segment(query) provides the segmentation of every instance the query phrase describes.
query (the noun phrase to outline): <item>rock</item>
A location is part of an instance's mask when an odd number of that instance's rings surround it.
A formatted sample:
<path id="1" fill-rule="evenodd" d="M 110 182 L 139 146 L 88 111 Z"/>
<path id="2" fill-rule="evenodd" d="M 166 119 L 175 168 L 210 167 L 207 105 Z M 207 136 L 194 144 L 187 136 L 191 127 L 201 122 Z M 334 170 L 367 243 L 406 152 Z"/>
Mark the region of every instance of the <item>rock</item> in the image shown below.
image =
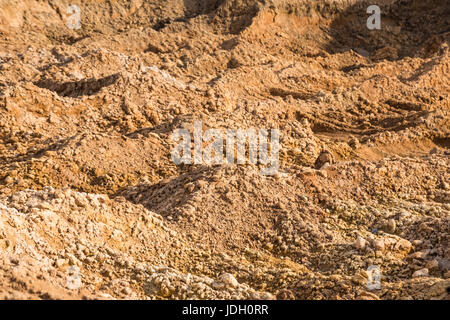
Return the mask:
<path id="1" fill-rule="evenodd" d="M 354 11 L 348 1 L 181 1 L 167 9 L 164 1 L 115 1 L 112 6 L 95 0 L 82 10 L 83 29 L 81 33 L 65 29 L 67 0 L 23 1 L 0 1 L 0 39 L 8 45 L 0 51 L 0 283 L 1 299 L 89 299 L 104 298 L 200 300 L 273 299 L 342 299 L 435 299 L 444 298 L 449 275 L 448 216 L 450 205 L 447 93 L 448 44 L 444 55 L 438 54 L 447 30 L 440 20 L 446 17 L 446 1 L 422 1 L 421 6 L 408 7 L 410 1 L 383 1 L 383 15 L 390 22 L 406 9 L 411 25 L 387 23 L 372 43 L 353 38 L 352 28 L 344 28 L 327 51 L 322 42 L 331 35 L 317 23 L 309 24 L 306 35 L 296 16 L 326 17 L 331 23 Z M 377 62 L 369 58 L 376 49 L 391 45 L 403 56 L 412 37 L 423 45 L 417 53 L 407 59 Z M 200 147 L 202 161 L 213 151 L 223 164 L 192 164 L 193 144 Z M 427 268 L 431 278 L 411 278 L 413 271 Z M 395 57 L 395 51 L 388 48 L 378 52 L 378 57 Z M 274 176 L 265 176 L 261 170 L 273 165 L 278 169 Z M 175 164 L 175 150 L 192 159 Z M 115 39 L 113 43 L 100 36 L 87 37 L 91 31 Z M 188 23 L 176 22 L 184 16 L 199 16 Z M 207 131 L 221 134 L 208 142 Z M 400 35 L 393 41 L 385 37 L 391 33 Z M 279 151 L 272 143 L 279 138 Z M 294 39 L 300 45 L 291 51 Z M 430 156 L 425 151 L 437 146 Z M 246 32 L 245 21 L 253 25 Z M 417 258 L 407 257 L 418 250 Z"/>
<path id="2" fill-rule="evenodd" d="M 380 299 L 376 294 L 369 292 L 365 291 L 358 295 L 357 300 L 380 300 Z"/>
<path id="3" fill-rule="evenodd" d="M 390 219 L 387 223 L 386 228 L 387 231 L 391 233 L 394 233 L 396 229 L 396 221 L 394 219 Z"/>
<path id="4" fill-rule="evenodd" d="M 291 290 L 285 289 L 283 289 L 279 291 L 276 296 L 277 300 L 295 300 L 295 296 L 293 292 Z"/>
<path id="5" fill-rule="evenodd" d="M 320 168 L 319 172 L 318 170 L 318 175 L 322 177 L 327 178 L 328 176 L 327 171 L 323 171 L 328 167 L 329 167 L 330 164 L 328 162 L 326 163 L 321 167 Z"/>
<path id="6" fill-rule="evenodd" d="M 352 136 L 351 136 L 348 142 L 349 146 L 353 149 L 358 149 L 360 147 L 360 143 L 358 139 L 356 137 Z"/>
<path id="7" fill-rule="evenodd" d="M 229 273 L 225 273 L 218 277 L 218 282 L 224 284 L 225 287 L 230 288 L 234 288 L 238 286 L 239 284 L 238 282 L 232 274 Z"/>
<path id="8" fill-rule="evenodd" d="M 129 287 L 124 287 L 121 291 L 123 294 L 127 296 L 131 295 L 132 291 Z"/>
<path id="9" fill-rule="evenodd" d="M 409 253 L 412 248 L 412 243 L 405 239 L 401 239 L 396 243 L 394 248 L 397 250 L 404 251 L 407 253 Z"/>
<path id="10" fill-rule="evenodd" d="M 196 182 L 196 185 L 200 188 L 204 188 L 209 184 L 204 180 L 200 180 Z"/>
<path id="11" fill-rule="evenodd" d="M 148 120 L 154 125 L 159 125 L 160 123 L 160 119 L 158 113 L 153 110 L 152 110 L 147 113 Z"/>
<path id="12" fill-rule="evenodd" d="M 353 245 L 356 249 L 360 250 L 364 250 L 366 246 L 367 242 L 365 239 L 360 236 L 359 235 Z"/>
<path id="13" fill-rule="evenodd" d="M 413 278 L 426 277 L 429 275 L 429 270 L 427 268 L 423 268 L 423 269 L 418 270 L 414 272 L 412 276 Z"/>
<path id="14" fill-rule="evenodd" d="M 364 273 L 362 272 L 360 272 L 356 274 L 350 279 L 356 284 L 363 285 L 367 283 L 367 278 L 366 278 Z"/>
<path id="15" fill-rule="evenodd" d="M 55 262 L 55 266 L 59 268 L 60 268 L 66 264 L 67 264 L 67 260 L 65 259 L 57 259 Z"/>
<path id="16" fill-rule="evenodd" d="M 94 171 L 94 175 L 97 177 L 101 177 L 105 175 L 105 171 L 103 169 L 99 168 L 95 168 Z"/>
<path id="17" fill-rule="evenodd" d="M 14 180 L 11 176 L 7 176 L 4 180 L 5 184 L 10 184 L 14 182 Z"/>
<path id="18" fill-rule="evenodd" d="M 260 297 L 260 300 L 274 300 L 275 298 L 272 294 L 268 292 L 264 292 Z"/>
<path id="19" fill-rule="evenodd" d="M 192 192 L 195 190 L 195 184 L 191 182 L 189 183 L 188 183 L 184 186 L 187 191 L 191 193 Z"/>
<path id="20" fill-rule="evenodd" d="M 69 265 L 73 265 L 77 266 L 80 265 L 80 261 L 73 255 L 71 254 L 67 254 L 66 256 L 68 259 Z"/>
<path id="21" fill-rule="evenodd" d="M 375 239 L 373 242 L 373 247 L 374 247 L 376 251 L 384 251 L 385 247 L 385 244 L 383 239 Z"/>
<path id="22" fill-rule="evenodd" d="M 42 202 L 38 204 L 37 207 L 38 208 L 44 210 L 51 210 L 52 208 L 52 206 L 47 202 Z"/>
<path id="23" fill-rule="evenodd" d="M 329 165 L 333 164 L 333 156 L 331 152 L 327 150 L 323 150 L 319 155 L 314 164 L 315 169 L 321 169 L 324 165 L 328 163 Z"/>
<path id="24" fill-rule="evenodd" d="M 426 268 L 430 270 L 434 270 L 439 268 L 439 263 L 437 259 L 434 259 L 430 261 L 426 264 Z"/>
<path id="25" fill-rule="evenodd" d="M 428 255 L 428 252 L 426 251 L 419 251 L 412 253 L 409 257 L 417 259 L 421 259 L 421 260 L 425 259 Z"/>
<path id="26" fill-rule="evenodd" d="M 267 292 L 254 292 L 250 294 L 250 298 L 253 300 L 273 300 L 276 298 L 273 295 Z"/>
<path id="27" fill-rule="evenodd" d="M 75 203 L 78 207 L 83 208 L 85 208 L 87 206 L 87 202 L 84 198 L 83 199 L 81 195 L 76 195 L 74 198 Z"/>
<path id="28" fill-rule="evenodd" d="M 379 49 L 372 55 L 372 59 L 374 60 L 391 59 L 397 59 L 398 57 L 398 50 L 395 48 L 390 46 L 386 46 L 384 47 Z"/>

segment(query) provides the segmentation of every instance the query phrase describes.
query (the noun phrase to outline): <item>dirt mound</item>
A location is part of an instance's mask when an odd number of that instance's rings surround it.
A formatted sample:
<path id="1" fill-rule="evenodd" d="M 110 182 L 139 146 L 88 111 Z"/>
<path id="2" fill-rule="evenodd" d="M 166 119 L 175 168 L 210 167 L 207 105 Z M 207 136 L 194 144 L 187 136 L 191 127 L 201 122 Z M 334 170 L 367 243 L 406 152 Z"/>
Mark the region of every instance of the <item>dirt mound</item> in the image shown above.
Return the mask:
<path id="1" fill-rule="evenodd" d="M 277 299 L 445 299 L 450 276 L 449 227 L 450 195 L 449 178 L 449 98 L 448 5 L 447 1 L 380 1 L 382 29 L 367 30 L 367 1 L 216 0 L 124 1 L 0 1 L 0 271 L 2 298 Z M 181 128 L 194 135 L 194 123 L 201 121 L 203 130 L 278 129 L 280 134 L 279 172 L 273 176 L 262 176 L 260 164 L 176 165 L 170 155 L 176 144 L 171 133 Z M 80 8 L 80 29 L 68 26 L 71 4 Z M 368 286 L 373 266 L 381 272 L 381 286 L 373 291 Z"/>

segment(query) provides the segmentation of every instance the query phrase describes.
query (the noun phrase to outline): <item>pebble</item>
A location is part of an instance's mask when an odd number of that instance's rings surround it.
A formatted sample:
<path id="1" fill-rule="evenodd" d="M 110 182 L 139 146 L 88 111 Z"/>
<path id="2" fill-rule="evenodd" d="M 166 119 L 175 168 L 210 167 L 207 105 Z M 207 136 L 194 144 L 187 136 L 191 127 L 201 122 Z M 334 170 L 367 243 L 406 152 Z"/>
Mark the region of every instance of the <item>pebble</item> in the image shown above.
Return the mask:
<path id="1" fill-rule="evenodd" d="M 195 184 L 191 182 L 189 183 L 188 183 L 184 186 L 187 191 L 189 192 L 193 192 L 195 189 Z"/>
<path id="2" fill-rule="evenodd" d="M 223 273 L 218 279 L 218 281 L 222 283 L 227 287 L 236 287 L 240 284 L 238 282 L 232 274 L 228 273 Z"/>
<path id="3" fill-rule="evenodd" d="M 356 240 L 353 245 L 354 245 L 355 248 L 359 250 L 364 250 L 366 246 L 367 242 L 365 239 L 360 236 L 358 236 Z"/>
<path id="4" fill-rule="evenodd" d="M 6 184 L 10 184 L 13 183 L 14 179 L 10 176 L 7 176 L 4 181 L 5 181 Z"/>
<path id="5" fill-rule="evenodd" d="M 434 259 L 430 261 L 426 264 L 426 268 L 430 270 L 433 270 L 438 269 L 439 265 L 439 263 L 437 259 Z"/>
<path id="6" fill-rule="evenodd" d="M 295 300 L 295 296 L 293 292 L 291 290 L 285 289 L 283 289 L 279 291 L 276 296 L 277 300 Z"/>
<path id="7" fill-rule="evenodd" d="M 409 256 L 412 258 L 419 259 L 425 259 L 427 257 L 428 253 L 427 251 L 418 251 L 413 253 Z"/>
<path id="8" fill-rule="evenodd" d="M 396 221 L 392 219 L 391 218 L 388 222 L 386 228 L 387 226 L 387 231 L 391 233 L 394 233 L 396 229 Z"/>
<path id="9" fill-rule="evenodd" d="M 396 243 L 395 248 L 398 250 L 402 250 L 407 252 L 408 253 L 412 248 L 412 243 L 405 239 L 401 239 Z"/>
<path id="10" fill-rule="evenodd" d="M 66 264 L 68 262 L 64 259 L 57 259 L 55 262 L 56 267 L 60 268 Z"/>
<path id="11" fill-rule="evenodd" d="M 385 244 L 383 239 L 377 239 L 373 241 L 373 245 L 376 250 L 379 251 L 384 251 L 385 247 Z"/>
<path id="12" fill-rule="evenodd" d="M 128 296 L 129 295 L 133 292 L 132 291 L 129 287 L 124 287 L 121 291 L 122 293 Z"/>
<path id="13" fill-rule="evenodd" d="M 412 276 L 413 278 L 426 277 L 429 275 L 429 270 L 427 268 L 423 268 L 423 269 L 418 270 L 414 272 Z"/>

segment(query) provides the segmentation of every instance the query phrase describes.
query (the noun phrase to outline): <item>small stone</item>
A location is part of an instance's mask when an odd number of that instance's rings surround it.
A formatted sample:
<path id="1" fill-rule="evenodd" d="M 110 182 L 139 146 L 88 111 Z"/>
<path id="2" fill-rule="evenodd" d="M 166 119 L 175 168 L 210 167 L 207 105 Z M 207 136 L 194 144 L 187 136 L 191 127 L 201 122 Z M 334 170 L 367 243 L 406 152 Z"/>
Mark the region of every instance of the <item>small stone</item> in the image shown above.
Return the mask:
<path id="1" fill-rule="evenodd" d="M 240 284 L 238 282 L 232 274 L 228 273 L 224 273 L 218 278 L 218 282 L 219 281 L 225 285 L 227 287 L 236 287 Z"/>
<path id="2" fill-rule="evenodd" d="M 390 219 L 387 224 L 386 227 L 387 231 L 391 233 L 394 233 L 396 229 L 396 221 L 394 219 Z"/>
<path id="3" fill-rule="evenodd" d="M 273 294 L 272 296 L 272 294 L 268 292 L 264 292 L 260 297 L 261 300 L 274 300 L 275 298 Z"/>
<path id="4" fill-rule="evenodd" d="M 427 257 L 428 253 L 427 251 L 418 251 L 413 253 L 409 256 L 412 258 L 419 259 L 425 259 Z"/>
<path id="5" fill-rule="evenodd" d="M 439 265 L 439 263 L 437 259 L 434 259 L 430 261 L 426 264 L 426 268 L 430 270 L 433 270 L 438 269 Z"/>
<path id="6" fill-rule="evenodd" d="M 75 204 L 79 207 L 84 208 L 88 205 L 87 204 L 85 200 L 80 196 L 78 195 L 74 197 Z"/>
<path id="7" fill-rule="evenodd" d="M 423 277 L 427 277 L 429 274 L 429 270 L 427 268 L 423 268 L 423 269 L 418 270 L 413 273 L 412 277 L 414 278 Z"/>
<path id="8" fill-rule="evenodd" d="M 184 186 L 187 191 L 189 192 L 193 192 L 195 189 L 195 184 L 191 182 L 189 183 L 188 183 Z"/>
<path id="9" fill-rule="evenodd" d="M 48 210 L 52 209 L 51 205 L 49 203 L 45 202 L 42 202 L 38 204 L 37 207 L 38 208 L 44 210 Z"/>
<path id="10" fill-rule="evenodd" d="M 285 204 L 283 202 L 279 201 L 277 204 L 277 207 L 282 210 L 285 210 L 286 208 Z"/>
<path id="11" fill-rule="evenodd" d="M 49 150 L 45 151 L 44 155 L 48 157 L 55 157 L 57 153 L 56 151 L 52 150 Z"/>
<path id="12" fill-rule="evenodd" d="M 156 111 L 152 110 L 147 113 L 148 119 L 153 125 L 158 125 L 160 123 L 160 119 L 158 113 Z"/>
<path id="13" fill-rule="evenodd" d="M 380 300 L 380 299 L 376 294 L 369 292 L 365 291 L 358 295 L 357 300 Z"/>
<path id="14" fill-rule="evenodd" d="M 80 264 L 79 260 L 73 255 L 71 254 L 67 254 L 67 257 L 70 265 L 74 265 L 76 266 Z"/>
<path id="15" fill-rule="evenodd" d="M 95 168 L 94 173 L 95 176 L 97 177 L 101 177 L 105 175 L 105 173 L 103 169 L 99 168 Z"/>
<path id="16" fill-rule="evenodd" d="M 291 290 L 285 289 L 283 289 L 279 291 L 276 296 L 277 300 L 295 300 L 295 296 Z"/>
<path id="17" fill-rule="evenodd" d="M 358 149 L 360 147 L 360 143 L 358 139 L 353 136 L 351 136 L 348 142 L 349 146 L 353 149 Z"/>
<path id="18" fill-rule="evenodd" d="M 356 249 L 360 250 L 364 250 L 366 246 L 367 242 L 365 239 L 360 236 L 359 235 L 353 245 Z"/>
<path id="19" fill-rule="evenodd" d="M 203 180 L 200 180 L 196 182 L 196 185 L 200 188 L 205 188 L 208 184 L 207 182 Z"/>
<path id="20" fill-rule="evenodd" d="M 7 176 L 4 180 L 5 184 L 9 184 L 13 183 L 14 179 L 10 176 Z"/>
<path id="21" fill-rule="evenodd" d="M 384 251 L 385 247 L 385 243 L 384 243 L 383 239 L 377 239 L 373 241 L 373 245 L 376 251 Z"/>
<path id="22" fill-rule="evenodd" d="M 169 289 L 165 286 L 164 286 L 160 288 L 159 293 L 162 297 L 166 297 L 164 298 L 170 297 L 171 293 Z"/>
<path id="23" fill-rule="evenodd" d="M 429 154 L 437 154 L 439 151 L 440 150 L 436 147 L 434 147 L 434 148 L 430 150 Z"/>
<path id="24" fill-rule="evenodd" d="M 50 114 L 48 118 L 48 122 L 52 124 L 54 124 L 58 123 L 58 117 L 56 115 L 52 114 Z"/>
<path id="25" fill-rule="evenodd" d="M 129 295 L 133 292 L 132 291 L 129 287 L 124 287 L 121 291 L 122 293 L 128 296 Z"/>
<path id="26" fill-rule="evenodd" d="M 333 156 L 331 152 L 327 150 L 323 150 L 319 155 L 315 162 L 314 167 L 317 169 L 321 169 L 327 162 L 329 165 L 333 164 Z"/>
<path id="27" fill-rule="evenodd" d="M 364 285 L 367 281 L 367 279 L 364 274 L 360 272 L 356 274 L 351 278 L 353 282 L 357 284 Z"/>
<path id="28" fill-rule="evenodd" d="M 404 251 L 407 253 L 409 253 L 412 248 L 412 243 L 405 239 L 400 239 L 395 245 L 395 249 L 399 250 Z"/>
<path id="29" fill-rule="evenodd" d="M 318 172 L 318 175 L 322 177 L 327 178 L 328 176 L 327 171 L 323 171 L 328 167 L 329 167 L 329 163 L 325 163 L 320 169 Z"/>
<path id="30" fill-rule="evenodd" d="M 57 259 L 55 262 L 56 267 L 60 268 L 66 264 L 68 262 L 64 259 Z"/>

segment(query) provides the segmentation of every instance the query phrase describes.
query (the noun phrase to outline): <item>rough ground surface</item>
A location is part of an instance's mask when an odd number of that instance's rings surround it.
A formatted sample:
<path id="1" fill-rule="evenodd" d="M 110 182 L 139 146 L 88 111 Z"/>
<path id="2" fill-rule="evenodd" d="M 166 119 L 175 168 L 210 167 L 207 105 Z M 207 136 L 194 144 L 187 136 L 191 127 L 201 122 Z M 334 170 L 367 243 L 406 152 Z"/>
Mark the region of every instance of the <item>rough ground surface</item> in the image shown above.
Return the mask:
<path id="1" fill-rule="evenodd" d="M 366 26 L 368 4 L 360 1 L 234 0 L 138 0 L 126 1 L 0 0 L 0 298 L 201 299 L 447 299 L 450 282 L 449 216 L 450 210 L 449 2 L 445 0 L 370 1 L 382 7 L 382 30 L 369 31 Z M 274 177 L 260 175 L 257 166 L 177 166 L 170 160 L 171 133 L 178 128 L 192 129 L 193 120 L 202 120 L 205 128 L 279 128 L 281 135 L 280 172 Z M 81 9 L 81 30 L 66 28 L 67 5 L 76 3 Z M 381 289 L 370 291 L 366 288 L 368 266 L 379 265 L 382 275 Z M 79 290 L 70 285 L 81 280 Z M 333 163 L 321 165 L 329 157 Z"/>

